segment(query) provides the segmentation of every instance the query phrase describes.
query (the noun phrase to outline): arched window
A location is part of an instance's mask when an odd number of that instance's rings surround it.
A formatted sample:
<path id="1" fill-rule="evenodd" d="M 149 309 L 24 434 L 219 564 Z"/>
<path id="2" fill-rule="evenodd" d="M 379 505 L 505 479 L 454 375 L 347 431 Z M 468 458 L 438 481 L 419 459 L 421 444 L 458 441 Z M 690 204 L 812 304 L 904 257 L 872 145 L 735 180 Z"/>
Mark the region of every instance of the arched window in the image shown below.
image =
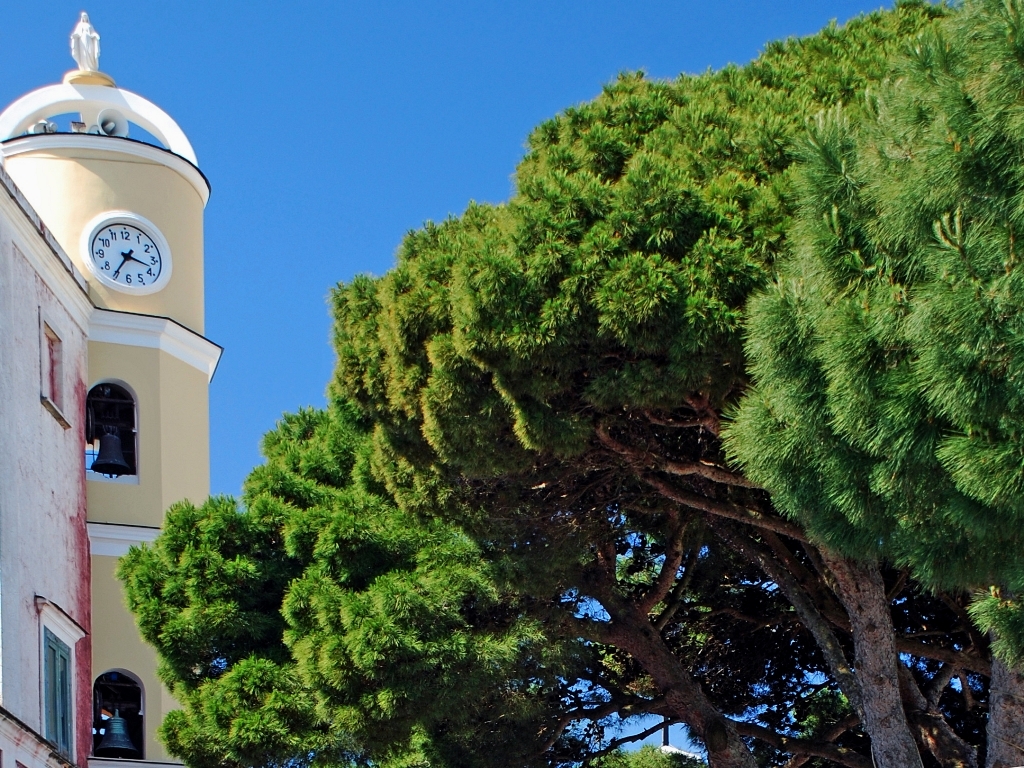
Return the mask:
<path id="1" fill-rule="evenodd" d="M 123 387 L 112 383 L 101 383 L 92 388 L 87 396 L 86 407 L 86 469 L 110 477 L 137 474 L 136 439 L 136 410 L 134 397 Z"/>
<path id="2" fill-rule="evenodd" d="M 93 689 L 93 754 L 98 757 L 144 759 L 143 700 L 143 691 L 138 681 L 124 672 L 111 671 L 97 677 Z"/>

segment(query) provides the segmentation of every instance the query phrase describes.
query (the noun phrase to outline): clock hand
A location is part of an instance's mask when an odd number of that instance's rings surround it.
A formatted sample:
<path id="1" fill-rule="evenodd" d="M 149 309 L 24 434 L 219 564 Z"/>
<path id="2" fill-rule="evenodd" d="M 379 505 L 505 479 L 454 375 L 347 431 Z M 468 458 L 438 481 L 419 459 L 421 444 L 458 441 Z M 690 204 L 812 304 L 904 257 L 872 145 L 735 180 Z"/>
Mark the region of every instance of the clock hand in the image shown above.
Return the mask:
<path id="1" fill-rule="evenodd" d="M 123 258 L 121 263 L 116 270 L 112 273 L 112 278 L 116 280 L 120 272 L 124 265 L 129 259 L 130 257 L 122 253 Z"/>
<path id="2" fill-rule="evenodd" d="M 135 261 L 138 263 L 145 265 L 146 263 L 133 256 L 133 249 L 126 252 L 121 252 L 122 257 L 124 257 L 126 261 L 129 260 Z"/>

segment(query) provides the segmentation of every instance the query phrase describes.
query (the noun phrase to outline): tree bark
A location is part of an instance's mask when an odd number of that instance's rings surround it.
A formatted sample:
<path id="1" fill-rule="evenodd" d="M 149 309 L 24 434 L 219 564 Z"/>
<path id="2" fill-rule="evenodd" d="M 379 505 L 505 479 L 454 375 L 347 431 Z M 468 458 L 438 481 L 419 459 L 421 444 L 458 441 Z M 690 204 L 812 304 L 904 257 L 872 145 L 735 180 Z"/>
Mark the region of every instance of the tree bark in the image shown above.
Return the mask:
<path id="1" fill-rule="evenodd" d="M 1011 768 L 1024 765 L 1024 673 L 1010 669 L 997 659 L 993 659 L 990 682 L 989 721 L 987 728 L 987 751 L 986 768 Z"/>
<path id="2" fill-rule="evenodd" d="M 939 711 L 922 692 L 909 669 L 901 665 L 899 672 L 902 698 L 910 727 L 916 738 L 921 749 L 928 752 L 945 768 L 977 768 L 978 764 L 977 750 L 958 737 Z"/>
<path id="3" fill-rule="evenodd" d="M 853 633 L 856 671 L 861 690 L 861 701 L 864 713 L 863 726 L 870 739 L 875 768 L 923 768 L 922 759 L 906 718 L 900 693 L 899 678 L 899 659 L 896 651 L 889 603 L 879 567 L 875 564 L 859 564 L 822 548 L 818 550 L 834 581 L 834 589 L 849 617 Z"/>

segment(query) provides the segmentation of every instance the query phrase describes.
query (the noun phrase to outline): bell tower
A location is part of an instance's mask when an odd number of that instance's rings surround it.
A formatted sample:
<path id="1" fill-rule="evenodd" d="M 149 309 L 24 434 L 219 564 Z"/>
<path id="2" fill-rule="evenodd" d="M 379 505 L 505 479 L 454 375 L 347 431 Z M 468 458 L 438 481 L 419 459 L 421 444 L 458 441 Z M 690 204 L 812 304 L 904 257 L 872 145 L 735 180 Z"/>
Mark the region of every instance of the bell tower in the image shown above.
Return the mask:
<path id="1" fill-rule="evenodd" d="M 154 732 L 168 710 L 176 706 L 156 677 L 156 655 L 139 638 L 115 574 L 117 558 L 131 546 L 155 539 L 167 507 L 185 498 L 200 504 L 209 494 L 208 387 L 222 350 L 204 337 L 203 215 L 211 191 L 187 136 L 167 113 L 145 98 L 116 86 L 113 79 L 99 70 L 99 37 L 84 12 L 70 39 L 77 66 L 58 83 L 26 94 L 0 113 L 0 150 L 5 170 L 87 282 L 93 308 L 88 329 L 88 377 L 82 438 L 91 562 L 91 681 L 94 706 L 92 754 L 98 763 L 126 758 L 165 762 L 169 759 Z"/>

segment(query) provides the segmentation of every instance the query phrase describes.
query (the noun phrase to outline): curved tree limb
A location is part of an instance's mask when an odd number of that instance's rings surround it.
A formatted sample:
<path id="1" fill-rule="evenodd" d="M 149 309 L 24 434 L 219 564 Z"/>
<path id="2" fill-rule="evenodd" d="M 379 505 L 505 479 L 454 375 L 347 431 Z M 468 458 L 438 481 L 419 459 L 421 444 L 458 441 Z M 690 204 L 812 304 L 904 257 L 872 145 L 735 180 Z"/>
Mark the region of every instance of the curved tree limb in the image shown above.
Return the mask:
<path id="1" fill-rule="evenodd" d="M 760 488 L 758 486 L 742 476 L 717 465 L 703 461 L 681 462 L 665 459 L 650 451 L 632 448 L 622 443 L 611 436 L 606 424 L 598 423 L 595 428 L 599 441 L 613 452 L 626 457 L 637 466 L 657 469 L 670 474 L 681 476 L 695 475 L 725 485 L 747 488 Z"/>
<path id="2" fill-rule="evenodd" d="M 908 721 L 921 748 L 929 753 L 946 768 L 977 768 L 978 762 L 977 751 L 957 736 L 940 712 L 929 704 L 909 669 L 901 664 L 899 670 L 900 693 L 903 700 Z"/>
<path id="3" fill-rule="evenodd" d="M 666 545 L 665 559 L 657 577 L 651 587 L 638 603 L 639 609 L 647 613 L 668 596 L 678 578 L 678 573 L 685 554 L 683 540 L 688 527 L 686 522 L 682 522 L 678 513 L 673 513 L 674 529 Z"/>
<path id="4" fill-rule="evenodd" d="M 693 546 L 687 559 L 683 576 L 676 584 L 668 598 L 667 604 L 661 613 L 654 622 L 655 629 L 660 633 L 672 619 L 685 598 L 685 594 L 692 582 L 694 572 L 699 554 L 699 548 Z"/>
<path id="5" fill-rule="evenodd" d="M 790 537 L 801 542 L 806 541 L 806 536 L 799 527 L 781 518 L 766 515 L 759 511 L 728 502 L 715 501 L 704 496 L 677 488 L 654 474 L 644 473 L 641 478 L 664 497 L 690 508 L 718 517 L 743 523 Z"/>
<path id="6" fill-rule="evenodd" d="M 780 750 L 791 754 L 812 757 L 819 757 L 849 768 L 873 768 L 871 759 L 854 751 L 827 741 L 809 740 L 785 736 L 752 723 L 744 722 L 736 722 L 736 729 L 742 735 L 756 738 L 765 742 Z"/>

